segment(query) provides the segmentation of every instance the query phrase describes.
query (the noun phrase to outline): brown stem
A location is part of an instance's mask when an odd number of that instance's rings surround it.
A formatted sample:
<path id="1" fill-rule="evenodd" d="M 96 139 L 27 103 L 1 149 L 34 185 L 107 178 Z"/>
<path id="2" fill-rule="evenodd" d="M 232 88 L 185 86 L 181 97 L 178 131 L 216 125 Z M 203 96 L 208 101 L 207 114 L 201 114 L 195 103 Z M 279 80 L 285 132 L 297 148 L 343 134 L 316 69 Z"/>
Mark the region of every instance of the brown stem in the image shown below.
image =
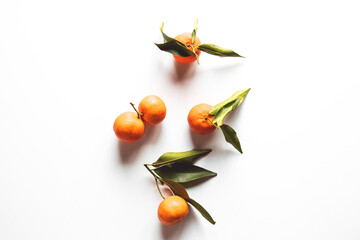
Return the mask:
<path id="1" fill-rule="evenodd" d="M 142 116 L 144 114 L 140 113 L 138 113 L 140 112 L 136 109 L 134 104 L 130 102 L 131 105 L 136 112 L 138 116 L 139 119 L 141 115 Z"/>
<path id="2" fill-rule="evenodd" d="M 161 179 L 154 174 L 152 170 L 148 167 L 148 164 L 144 164 L 145 168 L 152 174 L 155 180 L 157 188 L 162 198 L 165 199 L 165 198 L 162 193 L 158 184 L 158 180 L 159 181 L 162 183 Z"/>

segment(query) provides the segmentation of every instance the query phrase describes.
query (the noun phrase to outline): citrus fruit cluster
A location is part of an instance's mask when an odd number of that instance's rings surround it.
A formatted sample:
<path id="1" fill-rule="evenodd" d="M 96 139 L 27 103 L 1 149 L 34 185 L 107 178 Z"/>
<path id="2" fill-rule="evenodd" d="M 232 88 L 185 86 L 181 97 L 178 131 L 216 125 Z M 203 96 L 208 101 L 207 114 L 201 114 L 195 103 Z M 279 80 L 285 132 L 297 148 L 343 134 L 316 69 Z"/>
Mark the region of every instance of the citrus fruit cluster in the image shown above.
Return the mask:
<path id="1" fill-rule="evenodd" d="M 130 143 L 138 141 L 145 133 L 146 124 L 154 125 L 158 124 L 163 121 L 166 115 L 166 107 L 162 99 L 154 95 L 150 95 L 142 99 L 138 107 L 138 111 L 135 107 L 134 104 L 130 103 L 134 107 L 135 112 L 125 112 L 119 115 L 116 119 L 113 125 L 113 128 L 116 135 L 122 141 Z"/>
<path id="2" fill-rule="evenodd" d="M 185 188 L 186 184 L 216 176 L 216 173 L 194 165 L 195 160 L 211 152 L 211 149 L 201 150 L 197 149 L 183 152 L 169 152 L 164 154 L 155 162 L 151 164 L 143 164 L 146 168 L 153 176 L 160 194 L 164 200 L 160 204 L 158 208 L 158 217 L 161 223 L 165 225 L 173 225 L 183 220 L 187 215 L 189 210 L 188 203 L 197 209 L 210 223 L 215 224 L 215 222 L 208 212 L 198 203 L 194 199 L 190 198 Z M 210 134 L 217 129 L 221 130 L 225 138 L 225 140 L 241 153 L 242 153 L 240 142 L 234 129 L 224 123 L 225 117 L 242 103 L 251 88 L 238 91 L 229 98 L 213 106 L 206 103 L 201 103 L 193 107 L 189 112 L 187 118 L 188 124 L 191 130 L 198 134 Z M 166 107 L 164 101 L 159 97 L 154 95 L 150 95 L 141 100 L 137 110 L 133 103 L 130 103 L 135 112 L 124 112 L 117 117 L 113 125 L 113 129 L 117 137 L 123 142 L 132 143 L 138 141 L 145 134 L 146 124 L 155 125 L 163 121 L 166 116 Z M 185 33 L 178 35 L 174 38 L 167 36 L 163 31 L 163 23 L 160 29 L 164 39 L 164 43 L 160 44 L 156 44 L 159 49 L 171 53 L 175 60 L 183 64 L 189 64 L 197 61 L 199 64 L 199 57 L 202 51 L 214 55 L 224 57 L 243 57 L 232 50 L 223 48 L 210 44 L 201 44 L 200 39 L 196 36 L 197 30 L 197 19 L 192 33 Z M 161 192 L 158 183 L 165 184 L 170 188 L 174 195 L 165 198 Z"/>

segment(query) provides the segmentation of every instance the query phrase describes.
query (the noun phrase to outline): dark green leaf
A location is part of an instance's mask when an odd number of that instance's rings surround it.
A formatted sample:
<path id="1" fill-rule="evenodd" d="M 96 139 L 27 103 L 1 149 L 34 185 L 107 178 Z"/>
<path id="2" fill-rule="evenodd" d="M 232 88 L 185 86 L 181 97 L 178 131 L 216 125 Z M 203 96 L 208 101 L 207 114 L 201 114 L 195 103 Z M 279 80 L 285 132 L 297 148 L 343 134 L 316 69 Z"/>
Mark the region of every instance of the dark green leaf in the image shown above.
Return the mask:
<path id="1" fill-rule="evenodd" d="M 198 61 L 198 56 L 192 51 L 187 48 L 183 43 L 171 37 L 170 37 L 163 32 L 163 29 L 164 23 L 161 24 L 160 30 L 164 39 L 164 44 L 159 44 L 155 43 L 159 48 L 159 49 L 170 53 L 177 56 L 184 57 L 195 55 Z"/>
<path id="2" fill-rule="evenodd" d="M 241 90 L 235 93 L 228 99 L 212 107 L 212 108 L 209 113 L 209 115 L 215 115 L 213 122 L 213 123 L 218 125 L 216 126 L 221 126 L 223 123 L 223 121 L 226 116 L 229 112 L 233 110 L 240 105 L 243 101 L 245 97 L 250 90 L 250 88 L 249 88 L 245 90 Z"/>
<path id="3" fill-rule="evenodd" d="M 164 179 L 169 179 L 178 183 L 185 183 L 196 180 L 212 177 L 217 175 L 216 173 L 200 167 L 192 165 L 193 164 L 173 164 L 164 166 L 161 167 L 153 170 L 159 176 Z"/>
<path id="4" fill-rule="evenodd" d="M 164 42 L 167 42 L 175 40 L 175 39 L 172 38 L 166 35 L 163 31 L 164 22 L 163 22 L 160 28 L 160 30 L 163 36 L 164 40 Z"/>
<path id="5" fill-rule="evenodd" d="M 160 50 L 168 52 L 174 55 L 182 57 L 186 57 L 190 56 L 195 55 L 192 51 L 188 49 L 185 45 L 178 41 L 174 40 L 160 44 L 156 43 L 155 44 Z"/>
<path id="6" fill-rule="evenodd" d="M 243 57 L 232 50 L 223 48 L 220 47 L 212 44 L 203 44 L 198 47 L 199 51 L 200 50 L 213 55 L 224 57 Z"/>
<path id="7" fill-rule="evenodd" d="M 232 145 L 241 153 L 243 153 L 241 147 L 240 142 L 237 136 L 235 131 L 229 126 L 225 124 L 224 124 L 221 126 L 220 127 L 222 131 L 226 141 Z"/>
<path id="8" fill-rule="evenodd" d="M 193 149 L 193 150 L 182 152 L 169 152 L 164 154 L 155 162 L 151 164 L 152 166 L 157 167 L 168 164 L 181 163 L 192 163 L 197 159 L 211 152 L 211 149 L 207 149 L 203 150 Z"/>
<path id="9" fill-rule="evenodd" d="M 208 220 L 211 224 L 215 224 L 216 223 L 208 212 L 198 203 L 194 200 L 190 198 L 188 198 L 184 199 L 188 202 L 198 210 L 204 218 Z"/>
<path id="10" fill-rule="evenodd" d="M 160 181 L 161 181 L 167 185 L 172 191 L 174 194 L 179 196 L 185 199 L 188 199 L 189 197 L 188 193 L 187 192 L 183 186 L 181 185 L 180 184 L 168 179 L 160 179 Z"/>

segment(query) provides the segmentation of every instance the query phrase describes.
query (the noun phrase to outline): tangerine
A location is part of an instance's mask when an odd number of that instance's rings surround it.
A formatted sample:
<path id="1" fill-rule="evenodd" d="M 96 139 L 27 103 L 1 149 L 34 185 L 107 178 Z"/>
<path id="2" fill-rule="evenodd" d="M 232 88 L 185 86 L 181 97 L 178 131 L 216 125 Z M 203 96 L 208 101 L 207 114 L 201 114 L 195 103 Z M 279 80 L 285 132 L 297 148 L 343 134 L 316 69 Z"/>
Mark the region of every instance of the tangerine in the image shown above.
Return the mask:
<path id="1" fill-rule="evenodd" d="M 113 126 L 113 129 L 117 137 L 122 141 L 130 143 L 135 142 L 141 138 L 144 134 L 145 130 L 145 125 L 144 123 L 138 115 L 137 113 L 133 112 L 125 112 L 121 114 L 120 114 L 116 119 Z"/>
<path id="2" fill-rule="evenodd" d="M 198 48 L 201 44 L 200 39 L 196 36 L 193 44 L 192 39 L 192 33 L 183 33 L 178 35 L 175 38 L 175 40 L 177 40 L 184 44 L 190 50 L 199 56 L 201 52 Z M 182 57 L 174 55 L 173 55 L 175 59 L 176 60 L 181 63 L 186 64 L 188 64 L 196 61 L 197 60 L 195 55 L 193 55 L 186 57 Z"/>
<path id="3" fill-rule="evenodd" d="M 141 100 L 141 101 L 138 107 L 138 111 L 142 116 L 142 120 L 146 123 L 151 125 L 155 125 L 163 121 L 166 115 L 166 108 L 165 104 L 161 98 L 157 96 L 153 95 L 150 95 Z"/>
<path id="4" fill-rule="evenodd" d="M 208 134 L 212 133 L 215 129 L 215 126 L 214 126 L 211 121 L 215 118 L 214 117 L 213 115 L 208 115 L 212 107 L 211 105 L 205 103 L 201 103 L 193 107 L 189 112 L 187 120 L 191 130 L 199 134 Z"/>
<path id="5" fill-rule="evenodd" d="M 165 198 L 160 204 L 158 208 L 158 217 L 161 223 L 165 225 L 173 225 L 178 223 L 184 219 L 187 215 L 189 210 L 187 202 L 182 198 L 174 195 L 175 196 L 170 196 Z"/>

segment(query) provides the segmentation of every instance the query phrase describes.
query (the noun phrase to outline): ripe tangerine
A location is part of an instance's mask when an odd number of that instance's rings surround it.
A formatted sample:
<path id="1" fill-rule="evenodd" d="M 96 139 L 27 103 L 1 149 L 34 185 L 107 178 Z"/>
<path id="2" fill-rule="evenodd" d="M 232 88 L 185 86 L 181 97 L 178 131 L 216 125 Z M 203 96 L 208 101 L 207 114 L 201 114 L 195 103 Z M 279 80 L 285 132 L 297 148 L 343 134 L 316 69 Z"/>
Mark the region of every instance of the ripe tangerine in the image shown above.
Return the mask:
<path id="1" fill-rule="evenodd" d="M 182 198 L 174 195 L 175 196 L 170 196 L 165 198 L 160 204 L 158 208 L 158 217 L 161 223 L 165 225 L 173 225 L 178 223 L 184 219 L 187 215 L 189 210 L 187 202 Z"/>
<path id="2" fill-rule="evenodd" d="M 211 105 L 205 103 L 201 103 L 193 107 L 189 112 L 187 120 L 191 130 L 199 134 L 208 134 L 212 133 L 215 129 L 215 126 L 207 119 L 213 120 L 214 116 L 212 115 L 208 115 L 212 107 Z M 207 117 L 208 119 L 205 118 Z"/>
<path id="3" fill-rule="evenodd" d="M 122 141 L 130 143 L 138 141 L 144 134 L 145 130 L 145 125 L 143 121 L 139 118 L 137 113 L 133 112 L 125 112 L 121 114 L 116 118 L 116 119 L 113 126 L 113 129 L 117 137 Z"/>
<path id="4" fill-rule="evenodd" d="M 192 41 L 192 33 L 183 33 L 176 36 L 175 39 L 186 45 L 188 49 L 194 52 L 199 56 L 201 52 L 198 48 L 201 44 L 200 39 L 196 36 L 193 44 Z M 190 56 L 186 57 L 182 57 L 174 55 L 173 55 L 176 61 L 177 61 L 184 64 L 188 64 L 196 61 L 197 60 L 195 55 Z"/>
<path id="5" fill-rule="evenodd" d="M 139 105 L 138 108 L 139 113 L 142 115 L 142 120 L 146 123 L 152 125 L 158 124 L 159 123 L 164 120 L 164 119 L 166 115 L 166 108 L 165 104 L 161 98 L 157 96 L 153 95 L 149 95 L 143 99 L 142 100 Z"/>

